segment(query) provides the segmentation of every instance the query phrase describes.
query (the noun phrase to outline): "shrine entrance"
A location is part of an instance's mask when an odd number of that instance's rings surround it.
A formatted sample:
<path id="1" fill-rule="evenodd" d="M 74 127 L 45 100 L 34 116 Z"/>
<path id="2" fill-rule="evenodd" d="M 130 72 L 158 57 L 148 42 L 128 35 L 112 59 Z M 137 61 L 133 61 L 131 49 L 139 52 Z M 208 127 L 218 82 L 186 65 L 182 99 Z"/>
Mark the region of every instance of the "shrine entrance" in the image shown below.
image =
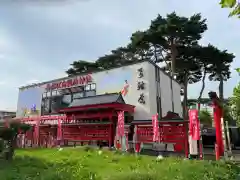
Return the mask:
<path id="1" fill-rule="evenodd" d="M 19 136 L 18 144 L 22 147 L 53 147 L 59 145 L 77 145 L 92 144 L 97 145 L 102 144 L 110 147 L 114 146 L 114 139 L 116 134 L 117 116 L 117 111 L 124 111 L 126 123 L 130 123 L 133 119 L 133 115 L 135 106 L 127 104 L 126 105 L 124 101 L 121 94 L 116 93 L 112 94 L 109 94 L 78 99 L 74 99 L 72 103 L 66 108 L 60 110 L 61 115 L 38 116 L 34 117 L 30 117 L 19 119 L 24 123 L 32 125 L 31 131 L 27 132 L 24 136 Z"/>
<path id="2" fill-rule="evenodd" d="M 62 138 L 66 146 L 73 142 L 82 145 L 86 144 L 103 145 L 111 147 L 114 146 L 114 139 L 116 134 L 117 118 L 117 111 L 125 111 L 125 119 L 126 123 L 130 123 L 133 119 L 133 115 L 135 106 L 127 104 L 126 105 L 124 101 L 121 94 L 115 93 L 113 94 L 108 94 L 86 98 L 76 99 L 72 102 L 69 107 L 64 109 L 60 110 L 60 112 L 66 114 L 66 121 L 62 123 Z"/>

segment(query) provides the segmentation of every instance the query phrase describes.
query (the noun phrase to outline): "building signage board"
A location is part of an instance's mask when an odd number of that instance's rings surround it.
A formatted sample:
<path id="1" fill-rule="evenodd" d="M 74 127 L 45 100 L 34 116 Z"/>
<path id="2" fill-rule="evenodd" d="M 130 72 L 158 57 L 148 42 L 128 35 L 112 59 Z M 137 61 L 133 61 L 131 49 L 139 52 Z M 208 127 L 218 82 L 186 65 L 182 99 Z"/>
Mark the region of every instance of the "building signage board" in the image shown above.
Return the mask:
<path id="1" fill-rule="evenodd" d="M 56 82 L 50 83 L 46 85 L 46 90 L 51 91 L 49 90 L 61 89 L 68 88 L 76 86 L 88 84 L 88 83 L 92 82 L 92 75 L 90 74 L 89 74 L 82 76 L 78 76 L 74 78 L 69 79 Z"/>

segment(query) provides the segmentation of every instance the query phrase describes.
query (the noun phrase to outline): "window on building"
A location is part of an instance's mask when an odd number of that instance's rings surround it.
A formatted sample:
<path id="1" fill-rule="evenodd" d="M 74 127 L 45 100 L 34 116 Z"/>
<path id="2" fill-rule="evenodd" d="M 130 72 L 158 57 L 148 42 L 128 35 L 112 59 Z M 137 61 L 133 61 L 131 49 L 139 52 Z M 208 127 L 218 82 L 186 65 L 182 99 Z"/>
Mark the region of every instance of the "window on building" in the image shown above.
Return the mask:
<path id="1" fill-rule="evenodd" d="M 81 98 L 85 97 L 94 96 L 96 95 L 96 84 L 94 83 L 90 84 L 89 84 L 82 87 L 76 87 L 73 89 L 70 88 L 66 89 L 54 90 L 51 92 L 44 92 L 42 96 L 42 103 L 41 107 L 42 111 L 42 115 L 58 112 L 58 110 L 69 106 L 72 103 L 73 99 Z"/>
<path id="2" fill-rule="evenodd" d="M 91 90 L 96 90 L 96 84 L 94 83 L 92 84 L 91 85 Z"/>
<path id="3" fill-rule="evenodd" d="M 85 91 L 91 91 L 96 90 L 96 84 L 94 82 L 93 84 L 89 84 L 85 86 Z"/>
<path id="4" fill-rule="evenodd" d="M 85 86 L 85 90 L 87 91 L 91 90 L 91 85 L 90 84 Z"/>
<path id="5" fill-rule="evenodd" d="M 73 99 L 82 98 L 84 97 L 84 92 L 80 92 L 78 93 L 74 93 L 73 95 Z"/>
<path id="6" fill-rule="evenodd" d="M 86 92 L 85 96 L 87 97 L 92 96 L 96 96 L 96 91 L 94 90 L 90 90 L 92 91 L 86 91 L 85 94 Z"/>
<path id="7" fill-rule="evenodd" d="M 52 92 L 52 96 L 61 96 L 61 93 L 57 90 L 53 90 Z"/>
<path id="8" fill-rule="evenodd" d="M 62 102 L 66 104 L 70 104 L 72 101 L 72 95 L 70 94 L 65 94 L 67 95 L 63 95 L 62 98 Z"/>

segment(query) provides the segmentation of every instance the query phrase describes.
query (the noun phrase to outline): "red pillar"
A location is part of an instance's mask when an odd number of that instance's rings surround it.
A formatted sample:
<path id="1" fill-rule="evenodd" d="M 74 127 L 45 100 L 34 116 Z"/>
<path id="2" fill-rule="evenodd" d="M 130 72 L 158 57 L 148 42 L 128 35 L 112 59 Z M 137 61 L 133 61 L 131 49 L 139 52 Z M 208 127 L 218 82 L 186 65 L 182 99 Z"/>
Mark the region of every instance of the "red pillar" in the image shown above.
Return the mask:
<path id="1" fill-rule="evenodd" d="M 109 147 L 110 149 L 113 143 L 114 136 L 113 129 L 112 112 L 109 116 L 109 122 L 110 120 L 109 129 Z"/>
<path id="2" fill-rule="evenodd" d="M 221 156 L 223 155 L 224 151 L 224 147 L 223 143 L 222 134 L 221 124 L 222 110 L 220 106 L 215 103 L 214 104 L 214 120 L 216 132 L 216 143 L 218 148 L 217 149 L 218 152 L 217 153 Z"/>
<path id="3" fill-rule="evenodd" d="M 36 118 L 36 123 L 34 127 L 34 134 L 33 139 L 34 137 L 35 145 L 38 146 L 39 144 L 39 132 L 40 118 Z"/>
<path id="4" fill-rule="evenodd" d="M 60 146 L 62 141 L 62 117 L 58 117 L 57 122 L 58 120 L 57 129 L 57 144 L 56 145 Z"/>
<path id="5" fill-rule="evenodd" d="M 136 138 L 134 143 L 135 143 L 134 147 L 135 145 L 135 153 L 140 153 L 141 147 L 141 142 L 139 142 L 139 139 L 138 134 L 139 136 L 138 132 L 138 128 L 135 124 L 136 128 L 135 126 L 136 130 L 135 132 L 136 134 L 135 133 Z"/>

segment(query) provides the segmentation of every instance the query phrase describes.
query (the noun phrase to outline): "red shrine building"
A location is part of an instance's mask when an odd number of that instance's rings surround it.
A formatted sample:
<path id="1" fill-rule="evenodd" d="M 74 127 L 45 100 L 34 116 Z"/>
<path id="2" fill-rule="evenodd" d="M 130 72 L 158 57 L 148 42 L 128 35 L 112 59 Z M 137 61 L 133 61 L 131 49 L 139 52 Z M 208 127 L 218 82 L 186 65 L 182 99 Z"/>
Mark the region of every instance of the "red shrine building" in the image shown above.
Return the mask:
<path id="1" fill-rule="evenodd" d="M 111 147 L 114 143 L 114 139 L 116 134 L 117 112 L 124 111 L 124 120 L 126 126 L 134 122 L 142 122 L 151 121 L 153 115 L 158 113 L 159 118 L 166 116 L 168 112 L 173 112 L 182 115 L 182 108 L 180 96 L 180 91 L 181 87 L 179 83 L 169 77 L 160 67 L 149 61 L 143 61 L 137 63 L 112 69 L 84 74 L 81 74 L 74 77 L 66 77 L 36 84 L 27 85 L 19 88 L 19 92 L 16 117 L 21 120 L 34 126 L 38 126 L 38 130 L 35 129 L 27 134 L 28 138 L 23 141 L 27 145 L 35 143 L 41 146 L 51 146 L 60 135 L 63 144 L 79 143 L 103 141 Z M 38 139 L 30 138 L 37 134 Z"/>

